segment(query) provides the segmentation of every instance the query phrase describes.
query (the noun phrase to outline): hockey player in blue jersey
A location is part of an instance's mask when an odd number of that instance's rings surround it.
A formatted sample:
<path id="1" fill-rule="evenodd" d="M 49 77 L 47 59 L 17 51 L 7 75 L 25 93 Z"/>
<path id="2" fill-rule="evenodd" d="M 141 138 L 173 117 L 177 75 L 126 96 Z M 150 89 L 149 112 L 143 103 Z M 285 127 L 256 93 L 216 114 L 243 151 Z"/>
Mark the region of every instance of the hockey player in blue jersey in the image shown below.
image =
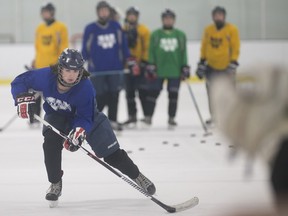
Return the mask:
<path id="1" fill-rule="evenodd" d="M 98 20 L 87 25 L 84 31 L 82 49 L 83 58 L 88 61 L 88 71 L 92 72 L 91 80 L 97 92 L 96 99 L 97 97 L 98 108 L 101 112 L 105 106 L 108 105 L 108 117 L 114 130 L 122 130 L 121 125 L 117 122 L 118 102 L 118 96 L 122 86 L 122 78 L 123 74 L 121 74 L 127 61 L 129 60 L 129 65 L 137 65 L 136 60 L 131 59 L 126 37 L 123 32 L 119 23 L 110 19 L 110 6 L 106 1 L 101 1 L 97 4 L 96 9 Z"/>
<path id="2" fill-rule="evenodd" d="M 92 84 L 88 78 L 89 74 L 83 67 L 84 61 L 80 52 L 76 50 L 67 48 L 62 52 L 56 65 L 49 67 L 28 71 L 16 77 L 11 84 L 11 91 L 16 104 L 19 117 L 24 118 L 33 118 L 35 111 L 35 95 L 28 92 L 31 89 L 42 92 L 44 99 L 45 120 L 62 132 L 67 133 L 72 140 L 80 145 L 86 139 L 97 156 L 104 159 L 107 163 L 132 179 L 141 187 L 150 194 L 154 194 L 156 189 L 153 183 L 141 173 L 138 168 L 129 157 L 125 151 L 121 149 L 112 129 L 109 121 L 105 115 L 97 110 L 97 106 L 95 100 L 95 91 Z M 44 137 L 44 141 L 43 145 L 45 164 L 48 176 L 48 179 L 51 184 L 46 195 L 46 199 L 50 201 L 57 201 L 62 191 L 62 179 L 63 173 L 61 163 L 63 146 L 69 151 L 74 152 L 79 148 L 61 137 L 48 128 L 44 126 L 42 133 Z"/>

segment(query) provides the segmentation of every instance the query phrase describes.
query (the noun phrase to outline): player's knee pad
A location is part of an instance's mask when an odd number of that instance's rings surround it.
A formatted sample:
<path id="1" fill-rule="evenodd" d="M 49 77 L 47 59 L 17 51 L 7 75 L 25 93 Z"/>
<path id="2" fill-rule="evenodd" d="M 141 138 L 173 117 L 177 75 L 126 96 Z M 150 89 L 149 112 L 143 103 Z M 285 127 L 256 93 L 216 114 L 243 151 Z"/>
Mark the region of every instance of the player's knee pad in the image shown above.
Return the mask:
<path id="1" fill-rule="evenodd" d="M 118 99 L 119 95 L 119 92 L 109 92 L 108 95 L 109 95 L 111 99 Z"/>
<path id="2" fill-rule="evenodd" d="M 147 91 L 147 97 L 146 98 L 148 102 L 152 102 L 155 103 L 157 98 L 158 98 L 158 97 L 160 93 L 160 91 L 156 90 L 150 90 L 152 91 Z"/>
<path id="3" fill-rule="evenodd" d="M 178 97 L 178 92 L 169 92 L 169 102 L 172 103 L 177 103 Z"/>
<path id="4" fill-rule="evenodd" d="M 145 98 L 147 95 L 147 90 L 143 89 L 138 89 L 139 98 Z"/>
<path id="5" fill-rule="evenodd" d="M 104 158 L 104 161 L 108 163 L 109 164 L 114 167 L 114 166 L 118 166 L 117 165 L 122 163 L 127 160 L 128 160 L 128 156 L 126 152 L 124 150 L 120 149 L 116 150 L 115 152 Z"/>
<path id="6" fill-rule="evenodd" d="M 130 99 L 134 100 L 135 96 L 135 91 L 126 91 L 126 99 L 128 100 L 132 100 Z"/>
<path id="7" fill-rule="evenodd" d="M 106 97 L 108 106 L 112 104 L 114 105 L 116 102 L 116 104 L 118 103 L 119 93 L 120 92 L 109 92 Z"/>
<path id="8" fill-rule="evenodd" d="M 127 154 L 123 149 L 119 149 L 115 151 L 115 152 L 108 156 L 104 158 L 104 161 L 113 167 L 118 169 L 119 170 L 124 174 L 128 175 L 130 178 L 135 179 L 139 174 L 139 170 L 138 168 L 133 162 Z"/>

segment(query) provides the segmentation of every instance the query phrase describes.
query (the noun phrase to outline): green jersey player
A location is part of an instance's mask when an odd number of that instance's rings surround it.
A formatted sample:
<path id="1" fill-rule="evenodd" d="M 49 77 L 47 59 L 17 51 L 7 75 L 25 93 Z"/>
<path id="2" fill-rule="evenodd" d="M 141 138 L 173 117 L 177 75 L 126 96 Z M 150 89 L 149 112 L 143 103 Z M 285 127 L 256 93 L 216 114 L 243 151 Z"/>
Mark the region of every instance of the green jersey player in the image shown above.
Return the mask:
<path id="1" fill-rule="evenodd" d="M 174 12 L 168 9 L 161 14 L 163 27 L 154 31 L 151 36 L 149 51 L 149 63 L 147 67 L 146 76 L 150 81 L 147 99 L 147 116 L 143 119 L 144 123 L 150 125 L 154 111 L 157 99 L 162 89 L 163 83 L 166 78 L 168 82 L 168 87 L 167 87 L 169 98 L 168 114 L 169 116 L 168 122 L 169 126 L 176 126 L 177 124 L 174 119 L 176 115 L 179 88 L 181 80 L 189 79 L 190 73 L 190 68 L 187 64 L 187 60 L 186 37 L 185 33 L 178 29 L 174 28 L 174 25 L 176 16 Z"/>

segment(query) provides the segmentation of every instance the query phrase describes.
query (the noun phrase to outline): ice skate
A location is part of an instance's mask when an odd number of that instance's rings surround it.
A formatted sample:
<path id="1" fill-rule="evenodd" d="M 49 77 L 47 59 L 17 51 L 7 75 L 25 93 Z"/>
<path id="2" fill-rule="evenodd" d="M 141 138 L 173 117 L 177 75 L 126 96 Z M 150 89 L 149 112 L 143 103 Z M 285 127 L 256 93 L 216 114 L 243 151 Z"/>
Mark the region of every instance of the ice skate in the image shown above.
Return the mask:
<path id="1" fill-rule="evenodd" d="M 134 180 L 137 184 L 139 186 L 146 192 L 151 195 L 155 194 L 156 190 L 155 185 L 146 177 L 140 172 L 138 177 L 135 179 Z"/>
<path id="2" fill-rule="evenodd" d="M 169 117 L 168 122 L 168 129 L 174 129 L 177 125 L 176 121 L 175 121 L 174 117 Z"/>
<path id="3" fill-rule="evenodd" d="M 130 129 L 136 128 L 137 124 L 137 120 L 136 116 L 129 116 L 128 120 L 121 124 L 123 127 L 132 128 Z"/>
<path id="4" fill-rule="evenodd" d="M 114 131 L 122 131 L 123 129 L 122 125 L 117 122 L 113 121 L 110 121 L 111 126 Z"/>
<path id="5" fill-rule="evenodd" d="M 150 127 L 152 123 L 152 120 L 151 116 L 145 116 L 144 118 L 140 120 L 142 128 L 149 128 Z"/>
<path id="6" fill-rule="evenodd" d="M 51 183 L 51 184 L 46 193 L 46 195 L 45 199 L 49 201 L 49 207 L 52 208 L 59 206 L 58 205 L 58 199 L 61 195 L 62 189 L 62 180 L 58 181 L 60 182 L 55 183 Z"/>

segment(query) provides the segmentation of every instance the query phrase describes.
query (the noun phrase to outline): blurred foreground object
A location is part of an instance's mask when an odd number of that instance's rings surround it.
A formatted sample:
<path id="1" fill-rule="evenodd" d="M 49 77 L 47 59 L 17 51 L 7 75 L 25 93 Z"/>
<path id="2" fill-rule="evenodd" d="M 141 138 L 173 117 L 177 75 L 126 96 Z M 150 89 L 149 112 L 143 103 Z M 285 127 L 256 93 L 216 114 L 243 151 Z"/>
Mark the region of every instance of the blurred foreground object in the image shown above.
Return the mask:
<path id="1" fill-rule="evenodd" d="M 288 71 L 287 67 L 276 65 L 266 65 L 262 67 L 251 67 L 244 72 L 240 73 L 237 80 L 236 87 L 231 84 L 224 76 L 214 81 L 212 87 L 212 101 L 215 112 L 216 125 L 222 132 L 235 146 L 236 150 L 241 149 L 247 153 L 249 158 L 254 158 L 256 155 L 262 157 L 268 164 L 271 171 L 271 183 L 278 206 L 281 212 L 287 209 L 288 185 L 288 114 Z"/>

